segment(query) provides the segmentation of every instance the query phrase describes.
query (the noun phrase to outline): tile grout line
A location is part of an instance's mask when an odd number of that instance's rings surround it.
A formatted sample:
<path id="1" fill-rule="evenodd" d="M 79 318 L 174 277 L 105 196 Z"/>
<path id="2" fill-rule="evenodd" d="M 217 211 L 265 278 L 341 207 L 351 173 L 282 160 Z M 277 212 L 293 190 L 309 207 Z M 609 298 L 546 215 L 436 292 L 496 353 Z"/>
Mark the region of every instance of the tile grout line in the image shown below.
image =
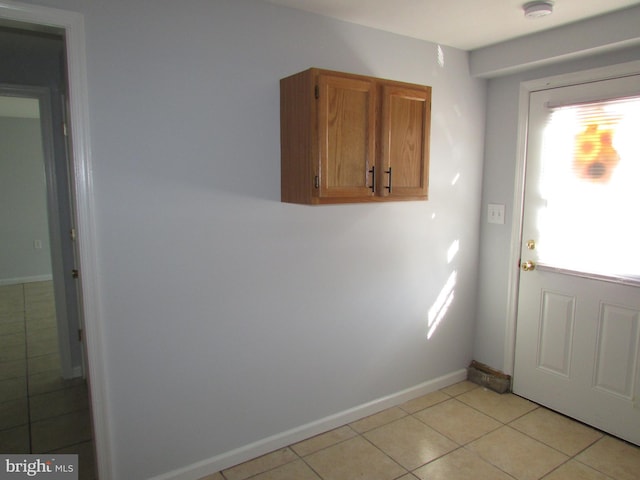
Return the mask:
<path id="1" fill-rule="evenodd" d="M 469 444 L 478 440 L 503 427 L 507 427 L 553 450 L 558 453 L 567 457 L 567 459 L 545 474 L 538 480 L 543 480 L 555 471 L 573 460 L 595 471 L 612 480 L 617 480 L 602 472 L 593 466 L 584 463 L 577 459 L 576 457 L 608 436 L 607 433 L 554 411 L 532 401 L 511 392 L 508 393 L 514 395 L 535 405 L 534 408 L 510 420 L 506 423 L 476 408 L 461 401 L 465 405 L 499 422 L 502 426 L 488 432 L 468 443 Z M 574 454 L 568 454 L 545 442 L 530 435 L 526 432 L 521 431 L 510 424 L 539 409 L 546 409 L 551 412 L 556 413 L 572 421 L 584 425 L 601 433 L 601 437 L 590 443 L 579 451 Z M 504 472 L 499 466 L 494 464 L 488 459 L 481 457 L 487 462 L 510 476 L 509 472 Z M 467 444 L 462 447 L 466 448 Z"/>
<path id="2" fill-rule="evenodd" d="M 291 449 L 307 467 L 321 480 L 324 480 L 320 473 L 315 470 L 312 465 L 311 465 L 306 461 L 304 457 L 300 456 L 295 450 Z M 344 442 L 339 442 L 336 444 L 342 443 Z M 354 438 L 356 437 L 352 437 L 350 438 Z M 312 454 L 307 455 L 308 456 Z"/>
<path id="3" fill-rule="evenodd" d="M 82 385 L 75 385 L 71 387 L 64 386 L 56 390 L 44 392 L 36 394 L 32 394 L 29 378 L 30 374 L 30 367 L 29 362 L 30 358 L 40 358 L 47 355 L 29 356 L 29 329 L 27 320 L 28 312 L 29 296 L 27 290 L 27 285 L 23 283 L 19 285 L 19 293 L 21 305 L 19 313 L 21 318 L 19 320 L 22 324 L 21 329 L 24 335 L 24 353 L 23 357 L 24 363 L 23 375 L 14 378 L 20 378 L 24 377 L 25 385 L 24 396 L 26 407 L 26 418 L 28 453 L 34 453 L 33 430 L 34 425 L 44 421 L 82 412 L 89 411 L 89 407 L 77 409 L 49 416 L 39 419 L 34 419 L 31 399 L 43 395 L 80 387 Z M 69 448 L 87 442 L 94 441 L 90 438 L 68 444 L 56 446 L 52 451 Z"/>
<path id="4" fill-rule="evenodd" d="M 468 452 L 476 456 L 480 459 L 510 478 L 514 480 L 521 480 L 516 477 L 510 473 L 501 468 L 500 466 L 496 465 L 476 452 L 468 448 L 468 445 L 473 442 L 470 442 L 461 446 L 460 449 L 463 449 Z M 541 478 L 537 480 L 542 480 Z M 482 438 L 484 435 L 483 436 L 478 438 Z"/>
<path id="5" fill-rule="evenodd" d="M 386 457 L 399 466 L 405 471 L 399 478 L 405 475 L 409 474 L 413 475 L 413 471 L 408 469 L 401 465 L 394 459 L 375 445 L 363 435 L 364 434 L 390 424 L 403 418 L 414 415 L 401 407 L 400 405 L 394 406 L 406 414 L 397 419 L 394 419 L 371 428 L 362 432 L 358 432 L 350 426 L 356 422 L 376 415 L 383 412 L 387 409 L 381 411 L 364 417 L 336 428 L 348 427 L 355 435 L 346 439 L 337 442 L 321 448 L 303 456 L 299 454 L 292 448 L 295 443 L 283 447 L 283 449 L 288 449 L 295 454 L 297 458 L 303 461 L 313 472 L 316 475 L 322 480 L 324 480 L 322 476 L 304 459 L 307 457 L 340 444 L 344 443 L 355 438 L 360 437 L 369 444 L 379 451 Z M 284 465 L 291 463 L 296 460 L 294 460 L 285 463 L 242 479 L 240 480 L 249 480 L 258 476 L 259 475 L 272 471 Z M 419 410 L 413 413 L 417 413 L 449 400 L 455 397 L 444 392 L 440 392 L 449 397 L 446 399 Z M 300 443 L 310 439 L 330 432 L 336 429 L 332 429 L 296 443 Z M 222 471 L 218 471 L 224 480 L 228 480 L 228 477 Z M 274 452 L 269 452 L 264 455 L 268 455 Z M 425 464 L 416 468 L 420 468 L 427 464 Z M 416 418 L 419 421 L 423 424 L 425 423 Z M 253 460 L 251 459 L 246 461 L 249 462 Z M 436 458 L 431 461 L 437 460 Z M 436 390 L 437 392 L 442 390 Z M 235 468 L 233 466 L 229 468 Z M 395 478 L 390 480 L 396 480 Z M 437 458 L 443 457 L 441 456 Z"/>
<path id="6" fill-rule="evenodd" d="M 506 425 L 503 421 L 497 419 L 462 401 L 457 399 L 459 396 L 481 387 L 477 386 L 459 394 L 453 395 L 443 392 L 448 398 L 429 406 L 425 408 L 408 414 L 423 424 L 451 441 L 457 445 L 457 448 L 443 454 L 421 465 L 410 471 L 412 475 L 416 476 L 414 472 L 452 453 L 461 449 L 474 454 L 491 465 L 515 480 L 519 480 L 514 477 L 478 454 L 467 448 L 469 444 L 482 438 Z M 415 415 L 419 413 L 451 400 L 454 400 L 467 407 L 494 420 L 500 424 L 498 427 L 485 433 L 479 437 L 472 440 L 466 443 L 460 443 L 443 432 L 428 424 Z"/>
<path id="7" fill-rule="evenodd" d="M 479 440 L 504 427 L 508 427 L 518 431 L 508 424 L 529 414 L 530 413 L 540 408 L 541 406 L 532 402 L 535 406 L 534 408 L 512 419 L 507 423 L 463 401 L 456 398 L 478 388 L 487 388 L 479 385 L 477 387 L 460 394 L 450 397 L 455 400 L 456 400 L 463 405 L 499 423 L 499 426 L 462 445 L 456 450 L 463 449 L 468 452 L 473 454 L 509 477 L 515 480 L 520 480 L 508 472 L 502 469 L 499 465 L 495 465 L 490 459 L 485 458 L 476 452 L 469 448 L 468 448 L 470 444 Z M 533 440 L 540 441 L 526 434 L 525 435 Z M 505 392 L 505 394 L 513 394 L 510 392 Z M 446 436 L 444 433 L 440 432 L 439 433 Z M 549 474 L 549 471 L 545 476 Z M 451 439 L 452 441 L 456 440 Z"/>
<path id="8" fill-rule="evenodd" d="M 399 405 L 394 406 L 405 414 L 401 417 L 390 420 L 363 431 L 356 431 L 351 425 L 356 422 L 376 415 L 385 411 L 378 412 L 319 434 L 284 447 L 295 455 L 295 459 L 272 468 L 247 477 L 242 480 L 248 480 L 296 461 L 300 460 L 320 479 L 325 480 L 308 462 L 306 458 L 319 452 L 336 446 L 359 437 L 385 456 L 404 471 L 396 480 L 406 475 L 416 478 L 416 471 L 454 452 L 462 449 L 475 455 L 510 478 L 519 480 L 510 473 L 505 471 L 489 459 L 485 458 L 469 448 L 470 444 L 479 440 L 504 427 L 524 436 L 567 458 L 544 474 L 539 480 L 543 480 L 556 471 L 572 461 L 576 462 L 601 474 L 608 479 L 616 480 L 593 466 L 577 460 L 578 456 L 604 439 L 610 437 L 607 433 L 597 429 L 601 436 L 574 453 L 566 453 L 540 439 L 534 437 L 528 433 L 515 428 L 512 424 L 518 420 L 538 410 L 548 410 L 554 413 L 558 413 L 541 405 L 512 393 L 508 393 L 532 404 L 533 408 L 506 421 L 501 420 L 457 398 L 482 386 L 477 386 L 455 395 L 437 389 L 447 397 L 428 406 L 412 413 Z M 406 468 L 367 438 L 365 434 L 406 418 L 411 417 L 456 444 L 457 447 L 413 469 Z M 450 400 L 456 400 L 463 405 L 497 422 L 499 426 L 466 443 L 462 444 L 428 424 L 415 415 Z M 354 435 L 310 452 L 303 456 L 296 451 L 293 446 L 342 427 L 347 427 Z M 220 475 L 225 480 L 229 479 L 221 470 Z M 570 418 L 568 419 L 581 424 L 583 423 Z"/>
<path id="9" fill-rule="evenodd" d="M 511 392 L 506 392 L 504 393 L 514 395 L 535 405 L 535 407 L 522 414 L 517 416 L 506 422 L 503 421 L 475 407 L 460 400 L 457 400 L 464 405 L 500 423 L 500 426 L 483 434 L 462 446 L 466 448 L 470 444 L 479 440 L 504 427 L 508 427 L 517 432 L 531 439 L 548 447 L 561 454 L 571 458 L 571 456 L 544 442 L 531 436 L 527 433 L 519 430 L 510 425 L 517 420 L 522 418 L 531 413 L 542 408 L 547 408 L 513 393 Z M 489 461 L 490 460 L 484 459 L 496 468 L 500 468 Z M 478 388 L 485 388 L 487 387 L 478 386 Z"/>
<path id="10" fill-rule="evenodd" d="M 363 432 L 360 436 L 371 445 L 379 451 L 405 471 L 400 477 L 395 477 L 398 478 L 405 475 L 408 473 L 411 473 L 411 471 L 402 465 L 368 439 L 363 434 L 367 432 Z M 385 424 L 385 425 L 389 425 L 389 424 L 394 422 L 393 421 Z M 380 428 L 384 425 L 382 425 L 376 428 Z M 402 419 L 398 419 L 394 421 L 398 421 Z M 368 431 L 372 431 L 376 429 L 372 429 Z M 406 417 L 401 417 L 404 418 Z"/>
<path id="11" fill-rule="evenodd" d="M 415 476 L 413 472 L 418 469 L 458 449 L 464 447 L 451 439 L 450 440 L 457 444 L 458 448 L 437 457 L 424 464 L 419 466 L 414 469 L 409 469 L 405 467 L 368 439 L 365 434 L 406 418 L 411 417 L 440 434 L 437 430 L 418 419 L 415 415 L 417 413 L 454 398 L 455 397 L 440 390 L 435 391 L 439 391 L 448 397 L 448 398 L 412 413 L 400 406 L 408 402 L 394 406 L 406 414 L 399 418 L 391 420 L 364 431 L 359 432 L 354 429 L 348 424 L 344 425 L 351 429 L 356 435 L 347 439 L 340 441 L 318 450 L 306 456 L 309 456 L 320 451 L 328 449 L 357 437 L 361 437 L 365 441 L 390 460 L 404 470 L 404 473 L 392 480 L 396 480 L 404 476 L 409 475 Z M 321 480 L 324 480 L 322 476 L 317 472 L 305 461 L 303 457 L 300 457 Z M 369 417 L 367 416 L 350 423 L 354 423 Z M 381 413 L 386 410 L 383 410 L 377 413 Z M 374 417 L 375 414 L 369 415 Z"/>
<path id="12" fill-rule="evenodd" d="M 26 401 L 27 413 L 28 437 L 29 453 L 33 453 L 33 443 L 32 420 L 32 415 L 30 398 L 29 373 L 28 339 L 27 316 L 27 307 L 26 288 L 24 283 L 21 284 L 22 296 L 22 301 L 23 305 L 22 310 L 22 317 L 24 329 L 25 361 L 25 379 Z"/>
<path id="13" fill-rule="evenodd" d="M 572 419 L 541 405 L 536 403 L 537 407 L 529 412 L 516 418 L 504 425 L 525 436 L 567 457 L 565 461 L 555 467 L 544 475 L 540 480 L 544 480 L 548 476 L 558 469 L 572 461 L 574 461 L 594 470 L 608 478 L 610 477 L 593 466 L 584 463 L 576 458 L 579 455 L 604 439 L 608 434 L 600 430 L 582 423 L 575 419 Z M 540 409 L 544 409 L 562 416 L 574 422 L 585 426 L 600 433 L 601 436 L 574 454 L 568 454 L 545 442 L 530 435 L 526 432 L 519 430 L 510 424 L 534 411 Z M 520 398 L 525 398 L 523 397 L 517 396 Z"/>
<path id="14" fill-rule="evenodd" d="M 519 432 L 519 431 L 508 425 L 513 422 L 540 408 L 540 405 L 532 402 L 535 406 L 534 408 L 506 422 L 499 419 L 480 409 L 461 400 L 457 399 L 457 397 L 469 392 L 465 392 L 452 398 L 471 409 L 494 420 L 500 424 L 499 426 L 460 446 L 460 447 L 473 454 L 498 470 L 515 480 L 519 480 L 508 472 L 504 470 L 498 465 L 494 464 L 491 460 L 484 457 L 470 448 L 468 448 L 471 443 L 478 441 L 504 427 L 508 427 Z M 521 433 L 535 441 L 545 444 L 521 431 Z M 490 390 L 479 385 L 475 388 L 468 391 L 471 391 L 480 388 L 484 388 L 486 390 Z M 505 392 L 505 394 L 514 394 L 510 392 Z M 547 475 L 552 472 L 547 472 L 545 476 Z M 545 477 L 541 477 L 539 480 Z"/>
<path id="15" fill-rule="evenodd" d="M 476 455 L 494 467 L 510 477 L 516 479 L 512 475 L 505 471 L 497 465 L 493 464 L 489 459 L 486 459 L 468 448 L 468 445 L 485 437 L 491 433 L 509 425 L 503 421 L 481 410 L 456 398 L 475 389 L 483 387 L 479 386 L 466 391 L 455 396 L 439 390 L 450 398 L 437 402 L 425 408 L 412 413 L 406 412 L 411 416 L 420 422 L 456 444 L 458 447 L 423 464 L 408 472 L 414 475 L 415 471 L 444 457 L 458 450 L 463 449 Z M 457 441 L 449 436 L 445 433 L 441 432 L 436 428 L 426 423 L 415 415 L 450 400 L 454 400 L 471 409 L 498 422 L 499 426 L 470 441 L 465 444 L 461 444 Z M 510 420 L 509 423 L 514 421 L 540 408 L 538 404 L 533 403 L 536 407 Z M 538 440 L 525 434 L 525 435 L 533 440 L 537 441 L 546 445 Z M 509 427 L 516 431 L 513 427 Z"/>

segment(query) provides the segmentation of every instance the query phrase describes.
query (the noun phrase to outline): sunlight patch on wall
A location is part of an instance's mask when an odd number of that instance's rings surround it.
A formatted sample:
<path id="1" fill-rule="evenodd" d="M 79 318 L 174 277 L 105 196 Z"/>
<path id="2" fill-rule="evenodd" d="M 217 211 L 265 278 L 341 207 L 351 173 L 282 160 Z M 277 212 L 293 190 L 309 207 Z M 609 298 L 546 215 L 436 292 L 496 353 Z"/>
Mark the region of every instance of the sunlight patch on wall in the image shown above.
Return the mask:
<path id="1" fill-rule="evenodd" d="M 445 59 L 444 58 L 444 53 L 442 48 L 439 44 L 437 47 L 437 59 L 438 65 L 442 68 L 444 68 Z"/>
<path id="2" fill-rule="evenodd" d="M 440 292 L 436 300 L 429 310 L 428 314 L 427 339 L 430 339 L 442 321 L 454 299 L 455 287 L 457 280 L 457 271 L 454 270 L 449 277 Z"/>
<path id="3" fill-rule="evenodd" d="M 450 246 L 448 250 L 447 251 L 447 263 L 451 263 L 451 262 L 455 257 L 459 250 L 459 240 L 455 240 Z"/>

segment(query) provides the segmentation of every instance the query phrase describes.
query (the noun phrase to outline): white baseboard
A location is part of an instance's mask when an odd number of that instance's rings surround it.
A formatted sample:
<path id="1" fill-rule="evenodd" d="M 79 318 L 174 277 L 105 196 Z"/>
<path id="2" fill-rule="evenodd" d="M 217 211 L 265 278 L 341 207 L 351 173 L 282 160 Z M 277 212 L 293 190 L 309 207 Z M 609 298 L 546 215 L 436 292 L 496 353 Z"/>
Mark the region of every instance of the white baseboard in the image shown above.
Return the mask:
<path id="1" fill-rule="evenodd" d="M 12 285 L 44 281 L 52 281 L 52 274 L 45 274 L 47 275 L 42 275 L 23 277 L 12 278 L 0 279 L 0 286 Z"/>
<path id="2" fill-rule="evenodd" d="M 467 379 L 467 369 L 462 369 L 451 373 L 350 409 L 269 437 L 247 445 L 173 471 L 156 476 L 148 480 L 195 480 L 284 447 L 298 442 L 392 407 Z"/>

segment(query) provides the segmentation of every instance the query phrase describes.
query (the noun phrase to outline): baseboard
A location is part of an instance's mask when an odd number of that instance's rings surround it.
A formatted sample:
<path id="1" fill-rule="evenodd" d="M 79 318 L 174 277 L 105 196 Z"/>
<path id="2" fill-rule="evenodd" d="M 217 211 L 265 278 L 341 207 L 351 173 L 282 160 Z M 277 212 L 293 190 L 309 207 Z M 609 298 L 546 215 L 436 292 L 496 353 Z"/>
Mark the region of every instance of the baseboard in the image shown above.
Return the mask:
<path id="1" fill-rule="evenodd" d="M 23 277 L 12 278 L 0 279 L 0 286 L 12 285 L 19 284 L 30 283 L 44 281 L 52 281 L 52 277 L 51 273 L 46 275 L 42 275 Z"/>
<path id="2" fill-rule="evenodd" d="M 467 379 L 467 369 L 462 369 L 451 373 L 350 409 L 275 435 L 213 457 L 203 461 L 151 478 L 150 480 L 195 480 L 273 451 L 298 442 L 392 407 Z"/>

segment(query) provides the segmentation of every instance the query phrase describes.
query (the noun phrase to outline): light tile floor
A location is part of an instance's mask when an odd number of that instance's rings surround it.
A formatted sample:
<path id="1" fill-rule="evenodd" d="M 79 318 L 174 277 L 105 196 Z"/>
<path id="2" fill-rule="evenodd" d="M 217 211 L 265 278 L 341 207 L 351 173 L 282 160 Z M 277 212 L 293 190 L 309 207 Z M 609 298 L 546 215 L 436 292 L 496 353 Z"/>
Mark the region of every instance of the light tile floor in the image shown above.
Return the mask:
<path id="1" fill-rule="evenodd" d="M 512 394 L 501 395 L 465 381 L 301 442 L 206 477 L 202 480 L 429 480 L 640 480 L 640 448 L 617 439 Z"/>
<path id="2" fill-rule="evenodd" d="M 94 480 L 94 457 L 87 388 L 86 382 L 82 379 L 66 381 L 61 378 L 53 290 L 52 282 L 36 282 L 24 284 L 0 286 L 0 453 L 70 453 L 79 455 L 79 480 Z"/>

